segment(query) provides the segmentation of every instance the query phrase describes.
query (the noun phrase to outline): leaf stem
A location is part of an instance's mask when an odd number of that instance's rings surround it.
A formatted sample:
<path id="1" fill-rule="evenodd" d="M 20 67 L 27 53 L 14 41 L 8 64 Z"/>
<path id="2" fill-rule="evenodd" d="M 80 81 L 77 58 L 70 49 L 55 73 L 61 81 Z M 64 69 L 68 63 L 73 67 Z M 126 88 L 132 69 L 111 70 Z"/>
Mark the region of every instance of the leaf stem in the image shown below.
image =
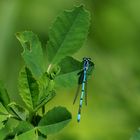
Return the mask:
<path id="1" fill-rule="evenodd" d="M 52 66 L 52 64 L 49 64 L 47 71 L 47 73 L 49 73 Z"/>

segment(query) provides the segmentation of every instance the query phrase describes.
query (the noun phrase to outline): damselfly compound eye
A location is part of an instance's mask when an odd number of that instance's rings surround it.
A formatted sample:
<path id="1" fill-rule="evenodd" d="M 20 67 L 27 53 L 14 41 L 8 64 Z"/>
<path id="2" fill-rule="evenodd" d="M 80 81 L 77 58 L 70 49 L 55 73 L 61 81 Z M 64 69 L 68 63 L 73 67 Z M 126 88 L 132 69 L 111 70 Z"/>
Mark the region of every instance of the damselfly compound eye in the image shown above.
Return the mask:
<path id="1" fill-rule="evenodd" d="M 88 58 L 89 62 L 91 59 L 92 58 Z"/>
<path id="2" fill-rule="evenodd" d="M 88 58 L 84 57 L 83 60 L 86 60 Z"/>

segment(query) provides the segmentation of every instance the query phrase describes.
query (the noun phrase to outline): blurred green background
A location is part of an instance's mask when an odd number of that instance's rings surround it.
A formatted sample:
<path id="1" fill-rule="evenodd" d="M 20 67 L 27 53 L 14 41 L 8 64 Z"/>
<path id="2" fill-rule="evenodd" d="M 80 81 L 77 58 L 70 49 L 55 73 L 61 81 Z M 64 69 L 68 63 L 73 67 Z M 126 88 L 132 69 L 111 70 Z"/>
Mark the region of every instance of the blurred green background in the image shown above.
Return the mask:
<path id="1" fill-rule="evenodd" d="M 140 126 L 140 0 L 68 0 L 0 0 L 0 79 L 4 81 L 7 88 L 12 99 L 20 103 L 20 99 L 18 94 L 17 85 L 18 72 L 23 64 L 23 61 L 20 55 L 22 49 L 14 34 L 19 31 L 31 30 L 38 35 L 42 43 L 44 51 L 45 49 L 45 45 L 48 39 L 48 29 L 58 14 L 65 9 L 71 9 L 75 5 L 79 5 L 80 3 L 84 3 L 87 9 L 91 12 L 92 22 L 88 39 L 85 45 L 78 53 L 74 55 L 77 59 L 81 60 L 83 56 L 89 56 L 94 60 L 96 67 L 93 76 L 88 83 L 88 107 L 83 106 L 82 115 L 82 119 L 79 125 L 76 121 L 79 100 L 73 107 L 72 103 L 76 87 L 72 89 L 61 89 L 57 91 L 57 95 L 53 101 L 45 108 L 49 109 L 58 105 L 66 106 L 73 115 L 73 120 L 64 130 L 57 134 L 49 137 L 50 140 L 128 140 L 136 129 Z"/>

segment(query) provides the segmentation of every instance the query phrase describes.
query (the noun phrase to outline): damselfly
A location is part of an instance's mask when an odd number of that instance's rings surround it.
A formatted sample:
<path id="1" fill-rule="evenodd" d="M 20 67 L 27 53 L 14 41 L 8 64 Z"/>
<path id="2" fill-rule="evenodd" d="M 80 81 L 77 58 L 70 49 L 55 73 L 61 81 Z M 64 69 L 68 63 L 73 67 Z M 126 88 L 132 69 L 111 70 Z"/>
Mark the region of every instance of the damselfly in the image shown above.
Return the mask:
<path id="1" fill-rule="evenodd" d="M 80 122 L 81 116 L 81 112 L 83 101 L 84 95 L 85 97 L 85 103 L 87 106 L 87 81 L 88 75 L 90 75 L 94 67 L 94 64 L 91 60 L 91 58 L 83 58 L 83 66 L 82 70 L 78 73 L 79 77 L 78 82 L 78 86 L 74 100 L 73 104 L 74 104 L 78 96 L 80 88 L 82 85 L 80 100 L 78 112 L 77 121 Z"/>

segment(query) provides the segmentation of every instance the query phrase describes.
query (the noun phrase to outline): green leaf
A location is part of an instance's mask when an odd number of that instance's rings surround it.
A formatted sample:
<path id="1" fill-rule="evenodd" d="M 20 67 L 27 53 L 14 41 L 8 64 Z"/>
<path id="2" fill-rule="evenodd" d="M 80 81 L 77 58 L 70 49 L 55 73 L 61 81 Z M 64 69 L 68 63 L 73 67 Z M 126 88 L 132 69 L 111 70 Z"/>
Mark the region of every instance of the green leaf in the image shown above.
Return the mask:
<path id="1" fill-rule="evenodd" d="M 0 103 L 0 130 L 4 125 L 3 121 L 7 120 L 7 119 L 9 116 L 9 114 L 4 106 Z"/>
<path id="2" fill-rule="evenodd" d="M 41 104 L 39 103 L 42 102 L 42 99 L 43 101 L 45 97 L 46 99 L 46 97 L 49 93 L 47 90 L 49 86 L 50 80 L 49 75 L 46 73 L 44 73 L 40 79 L 38 81 L 39 86 L 39 90 L 40 94 L 39 95 L 39 99 L 37 104 Z"/>
<path id="3" fill-rule="evenodd" d="M 0 128 L 0 139 L 3 140 L 5 139 L 7 140 L 8 138 L 9 137 L 12 135 L 13 136 L 12 134 L 15 128 L 18 126 L 19 122 L 19 121 L 13 118 L 9 118 L 5 123 L 5 128 L 4 126 L 1 130 Z M 6 139 L 6 138 L 7 138 L 7 139 Z"/>
<path id="4" fill-rule="evenodd" d="M 7 106 L 10 102 L 10 99 L 6 89 L 5 90 L 4 85 L 0 80 L 0 101 L 5 108 L 8 109 Z"/>
<path id="5" fill-rule="evenodd" d="M 6 123 L 5 126 L 5 127 L 11 131 L 11 132 L 18 126 L 20 121 L 16 119 L 12 118 L 9 118 Z"/>
<path id="6" fill-rule="evenodd" d="M 5 127 L 4 126 L 1 130 L 0 128 L 0 136 L 1 140 L 5 140 L 4 139 L 9 133 Z"/>
<path id="7" fill-rule="evenodd" d="M 15 122 L 15 120 L 13 119 L 9 120 L 8 121 L 5 128 L 2 130 L 0 132 L 1 134 L 3 131 L 4 135 L 2 135 L 3 137 L 7 139 L 11 139 L 13 137 L 14 139 L 15 135 L 17 136 L 22 134 L 26 132 L 34 129 L 34 127 L 29 123 L 25 121 L 23 121 Z M 12 120 L 13 122 L 11 122 Z"/>
<path id="8" fill-rule="evenodd" d="M 25 140 L 25 138 L 28 140 L 33 140 L 33 138 L 38 138 L 37 137 L 36 133 L 35 135 L 35 130 L 33 126 L 27 122 L 23 121 L 16 123 L 18 122 L 13 119 L 10 120 L 8 120 L 8 124 L 7 122 L 6 127 L 0 130 L 0 138 L 3 139 L 8 139 L 8 140 L 12 138 L 10 137 L 14 137 L 16 134 L 16 138 L 13 140 L 23 140 L 21 139 Z M 38 139 L 34 139 L 36 140 Z"/>
<path id="9" fill-rule="evenodd" d="M 38 140 L 46 140 L 48 139 L 40 136 L 39 135 Z"/>
<path id="10" fill-rule="evenodd" d="M 20 119 L 22 120 L 26 120 L 28 118 L 29 112 L 19 105 L 14 102 L 13 102 L 8 105 L 14 114 L 15 115 Z"/>
<path id="11" fill-rule="evenodd" d="M 0 115 L 0 129 L 4 127 L 4 123 L 3 122 L 7 119 L 8 115 Z"/>
<path id="12" fill-rule="evenodd" d="M 14 140 L 38 140 L 38 136 L 35 129 L 33 129 L 31 130 L 26 132 L 20 135 L 16 136 Z"/>
<path id="13" fill-rule="evenodd" d="M 80 71 L 82 69 L 83 65 L 83 63 L 69 56 L 68 56 L 63 59 L 62 60 L 58 65 L 61 67 L 61 71 L 60 71 L 59 75 L 67 74 L 75 71 Z"/>
<path id="14" fill-rule="evenodd" d="M 51 79 L 53 79 L 53 81 L 58 74 L 59 74 L 61 69 L 60 66 L 56 65 L 54 65 L 50 68 L 52 69 L 49 69 L 50 80 Z"/>
<path id="15" fill-rule="evenodd" d="M 29 69 L 27 68 L 23 68 L 20 73 L 19 78 L 19 91 L 20 95 L 27 106 L 33 110 L 36 106 L 38 100 L 39 94 L 39 87 L 37 82 L 33 77 Z"/>
<path id="16" fill-rule="evenodd" d="M 47 103 L 54 98 L 56 94 L 55 91 L 50 91 L 48 95 L 46 97 L 45 96 L 43 100 L 42 98 L 42 100 L 38 105 L 35 111 L 36 111 L 46 104 Z"/>
<path id="17" fill-rule="evenodd" d="M 41 133 L 38 131 L 38 140 L 47 140 L 47 135 L 45 135 Z"/>
<path id="18" fill-rule="evenodd" d="M 77 86 L 78 80 L 78 78 L 77 73 L 82 69 L 82 65 L 83 63 L 78 61 L 75 59 L 71 57 L 68 56 L 63 59 L 62 60 L 58 65 L 61 67 L 61 70 L 59 74 L 55 79 L 56 87 L 60 86 L 62 87 L 69 88 L 75 85 L 76 86 Z"/>
<path id="19" fill-rule="evenodd" d="M 38 80 L 39 88 L 39 92 L 40 92 L 38 101 L 37 106 L 37 108 L 41 108 L 39 107 L 43 105 L 41 104 L 44 104 L 45 101 L 47 103 L 50 98 L 52 99 L 55 95 L 54 94 L 54 80 L 50 79 L 50 75 L 49 75 L 46 73 L 44 73 L 42 77 Z"/>
<path id="20" fill-rule="evenodd" d="M 33 32 L 29 31 L 23 31 L 25 32 L 20 32 L 16 34 L 17 39 L 19 40 L 24 50 L 23 51 L 22 55 L 25 62 L 27 66 L 31 71 L 35 77 L 40 77 L 44 72 L 44 67 L 45 69 L 44 65 L 43 52 L 41 46 L 41 44 L 38 38 Z"/>
<path id="21" fill-rule="evenodd" d="M 72 117 L 69 111 L 67 111 L 67 109 L 63 107 L 56 107 L 54 108 L 44 115 L 40 122 L 39 121 L 38 129 L 42 134 L 46 135 L 55 133 L 59 131 L 65 127 L 70 121 Z"/>
<path id="22" fill-rule="evenodd" d="M 32 125 L 28 122 L 24 121 L 20 121 L 19 125 L 13 130 L 13 134 L 16 135 L 20 135 L 24 133 L 33 129 L 34 129 L 33 125 Z"/>
<path id="23" fill-rule="evenodd" d="M 134 134 L 131 138 L 130 140 L 140 140 L 140 127 Z"/>
<path id="24" fill-rule="evenodd" d="M 73 10 L 65 11 L 57 17 L 56 21 L 54 23 L 50 29 L 49 34 L 49 40 L 47 46 L 47 54 L 50 64 L 56 64 L 60 62 L 62 58 L 63 58 L 66 56 L 71 55 L 78 51 L 81 48 L 87 37 L 90 23 L 90 17 L 89 12 L 85 10 L 83 6 L 78 6 L 80 7 L 75 7 Z"/>
<path id="25" fill-rule="evenodd" d="M 8 115 L 9 114 L 4 106 L 0 103 L 0 115 Z"/>
<path id="26" fill-rule="evenodd" d="M 78 85 L 78 76 L 77 75 L 78 71 L 74 71 L 76 72 L 72 72 L 68 74 L 65 74 L 56 78 L 55 80 L 56 84 L 55 88 L 58 89 L 62 87 L 65 88 L 71 88 Z"/>

